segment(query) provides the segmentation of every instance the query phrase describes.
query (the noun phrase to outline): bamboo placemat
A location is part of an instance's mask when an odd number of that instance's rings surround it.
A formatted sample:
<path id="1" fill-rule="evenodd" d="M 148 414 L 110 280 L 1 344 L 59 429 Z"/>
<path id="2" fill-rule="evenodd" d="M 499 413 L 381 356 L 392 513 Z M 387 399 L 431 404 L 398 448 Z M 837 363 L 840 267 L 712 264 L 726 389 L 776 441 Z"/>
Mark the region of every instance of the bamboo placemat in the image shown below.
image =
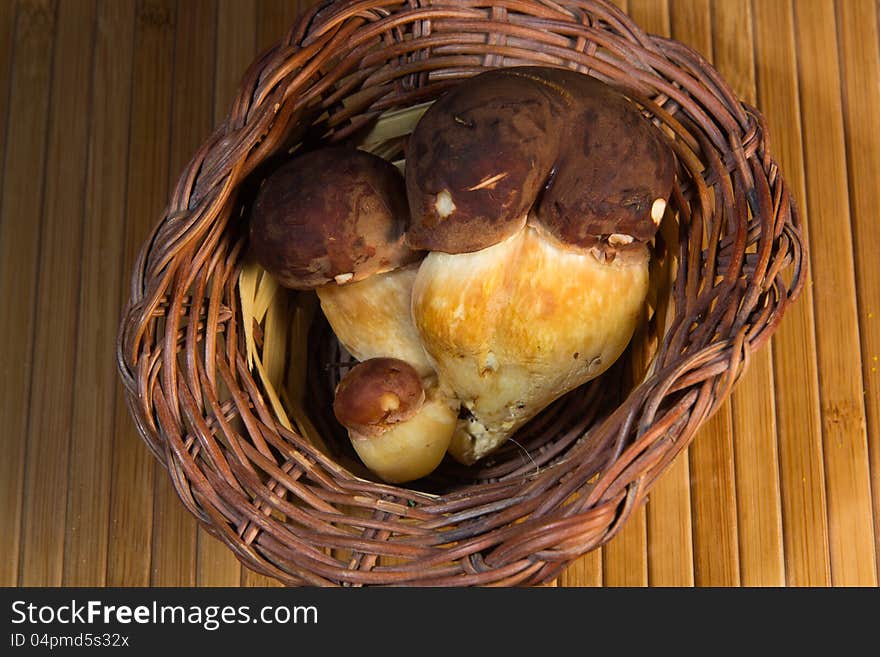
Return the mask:
<path id="1" fill-rule="evenodd" d="M 137 250 L 158 217 L 179 171 L 226 110 L 241 75 L 256 53 L 280 37 L 304 4 L 292 0 L 9 0 L 0 15 L 0 290 L 5 303 L 0 317 L 0 540 L 0 585 L 272 585 L 270 581 L 241 567 L 231 553 L 201 529 L 179 503 L 169 481 L 135 432 L 118 384 L 114 350 L 120 310 Z M 767 348 L 757 353 L 733 395 L 654 489 L 649 501 L 610 544 L 578 560 L 556 582 L 564 586 L 847 586 L 876 586 L 880 545 L 880 301 L 880 180 L 880 3 L 873 0 L 626 0 L 617 3 L 647 30 L 687 42 L 705 55 L 744 99 L 767 114 L 772 147 L 802 209 L 811 247 L 811 280 Z"/>

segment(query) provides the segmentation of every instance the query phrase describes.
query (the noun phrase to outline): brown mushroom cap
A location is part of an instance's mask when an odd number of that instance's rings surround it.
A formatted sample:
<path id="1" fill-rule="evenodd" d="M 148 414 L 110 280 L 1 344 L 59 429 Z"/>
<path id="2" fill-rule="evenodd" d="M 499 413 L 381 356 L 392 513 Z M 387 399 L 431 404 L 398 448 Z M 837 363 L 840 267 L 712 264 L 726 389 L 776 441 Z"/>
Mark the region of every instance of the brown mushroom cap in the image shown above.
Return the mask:
<path id="1" fill-rule="evenodd" d="M 413 222 L 406 237 L 411 247 L 454 253 L 471 252 L 496 244 L 519 229 L 526 215 L 564 243 L 590 248 L 614 233 L 630 236 L 636 244 L 652 238 L 657 230 L 655 199 L 668 199 L 674 180 L 675 156 L 658 131 L 624 95 L 603 82 L 574 71 L 541 67 L 515 67 L 492 70 L 462 82 L 430 107 L 413 132 L 408 146 L 406 187 Z"/>
<path id="2" fill-rule="evenodd" d="M 404 243 L 408 219 L 404 181 L 396 167 L 376 155 L 346 147 L 328 147 L 297 156 L 275 171 L 266 179 L 256 198 L 251 216 L 250 233 L 252 248 L 260 265 L 275 276 L 282 285 L 295 289 L 309 289 L 335 281 L 339 283 L 354 282 L 374 274 L 395 269 L 421 257 Z"/>
<path id="3" fill-rule="evenodd" d="M 373 358 L 357 364 L 345 375 L 337 386 L 333 409 L 338 421 L 358 437 L 366 438 L 379 435 L 397 423 L 406 421 L 416 414 L 424 402 L 425 394 L 418 372 L 406 362 L 395 358 Z"/>

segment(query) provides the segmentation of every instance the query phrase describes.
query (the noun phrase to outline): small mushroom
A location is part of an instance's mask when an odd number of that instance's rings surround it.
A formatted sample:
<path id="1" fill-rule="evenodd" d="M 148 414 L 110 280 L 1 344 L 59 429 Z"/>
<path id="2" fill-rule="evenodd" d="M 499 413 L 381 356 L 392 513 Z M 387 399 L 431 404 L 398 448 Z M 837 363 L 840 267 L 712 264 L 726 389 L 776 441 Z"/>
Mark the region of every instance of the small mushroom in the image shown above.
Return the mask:
<path id="1" fill-rule="evenodd" d="M 289 289 L 316 290 L 324 313 L 340 342 L 358 361 L 383 356 L 399 357 L 413 365 L 423 377 L 433 373 L 412 322 L 410 304 L 411 291 L 418 265 L 424 254 L 406 245 L 404 237 L 409 215 L 403 178 L 393 164 L 367 152 L 345 147 L 328 147 L 299 155 L 272 173 L 263 184 L 254 203 L 250 227 L 251 244 L 259 264 Z"/>
<path id="2" fill-rule="evenodd" d="M 443 459 L 456 426 L 458 410 L 434 385 L 424 388 L 422 379 L 414 368 L 402 360 L 390 358 L 375 358 L 357 364 L 343 378 L 337 387 L 333 408 L 338 421 L 348 429 L 352 445 L 362 462 L 373 472 L 385 481 L 391 483 L 402 483 L 423 477 L 433 471 Z"/>
<path id="3" fill-rule="evenodd" d="M 412 248 L 430 250 L 420 267 L 413 287 L 413 315 L 416 327 L 441 381 L 461 400 L 464 411 L 449 451 L 460 462 L 470 464 L 495 450 L 526 422 L 556 398 L 606 371 L 625 349 L 633 333 L 648 287 L 648 242 L 656 233 L 673 185 L 675 159 L 659 132 L 626 97 L 602 82 L 572 71 L 537 67 L 497 69 L 464 81 L 433 104 L 417 125 L 408 146 L 406 183 L 412 223 L 405 237 Z"/>

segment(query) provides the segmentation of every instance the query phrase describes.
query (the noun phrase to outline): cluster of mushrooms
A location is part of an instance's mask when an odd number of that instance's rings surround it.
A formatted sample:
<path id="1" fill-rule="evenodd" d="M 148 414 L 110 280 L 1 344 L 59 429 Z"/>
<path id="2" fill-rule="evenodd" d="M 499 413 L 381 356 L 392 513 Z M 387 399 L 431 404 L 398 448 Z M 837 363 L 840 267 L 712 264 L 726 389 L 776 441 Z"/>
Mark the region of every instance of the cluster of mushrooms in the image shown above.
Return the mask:
<path id="1" fill-rule="evenodd" d="M 437 100 L 420 119 L 407 144 L 404 177 L 393 164 L 367 152 L 340 145 L 296 155 L 265 179 L 253 208 L 250 237 L 258 262 L 286 288 L 317 291 L 321 308 L 341 344 L 359 361 L 337 384 L 333 409 L 363 463 L 381 479 L 398 484 L 432 473 L 447 454 L 466 466 L 492 453 L 553 400 L 605 372 L 624 351 L 633 334 L 648 291 L 649 245 L 660 225 L 674 181 L 675 157 L 663 137 L 628 98 L 599 80 L 568 70 L 538 67 L 496 68 L 462 82 Z"/>

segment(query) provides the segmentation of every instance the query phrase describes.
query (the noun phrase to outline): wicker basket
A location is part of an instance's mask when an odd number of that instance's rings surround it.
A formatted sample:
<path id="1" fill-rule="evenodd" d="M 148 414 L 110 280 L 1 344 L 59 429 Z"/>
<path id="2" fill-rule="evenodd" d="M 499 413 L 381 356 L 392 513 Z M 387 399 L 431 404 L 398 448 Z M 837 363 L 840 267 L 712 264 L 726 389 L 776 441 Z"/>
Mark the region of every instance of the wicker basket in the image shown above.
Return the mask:
<path id="1" fill-rule="evenodd" d="M 646 34 L 610 3 L 600 0 L 345 0 L 320 4 L 304 14 L 281 42 L 258 58 L 246 73 L 227 119 L 199 150 L 181 176 L 164 215 L 141 250 L 119 334 L 118 357 L 130 410 L 145 442 L 168 470 L 183 504 L 251 568 L 290 585 L 532 585 L 554 578 L 574 559 L 611 539 L 707 418 L 726 398 L 754 352 L 767 341 L 805 281 L 804 245 L 795 204 L 767 148 L 767 128 L 759 112 L 741 102 L 702 57 L 677 41 Z M 470 469 L 445 463 L 433 476 L 409 486 L 389 486 L 370 479 L 351 456 L 329 410 L 333 385 L 346 360 L 320 312 L 289 359 L 307 375 L 307 415 L 288 422 L 249 361 L 237 285 L 247 251 L 246 210 L 262 174 L 290 150 L 348 140 L 368 129 L 383 112 L 430 101 L 459 80 L 489 67 L 536 64 L 573 68 L 616 85 L 642 106 L 672 143 L 679 160 L 678 181 L 653 259 L 654 307 L 624 358 L 598 381 L 574 391 L 550 406 L 489 462 Z"/>

